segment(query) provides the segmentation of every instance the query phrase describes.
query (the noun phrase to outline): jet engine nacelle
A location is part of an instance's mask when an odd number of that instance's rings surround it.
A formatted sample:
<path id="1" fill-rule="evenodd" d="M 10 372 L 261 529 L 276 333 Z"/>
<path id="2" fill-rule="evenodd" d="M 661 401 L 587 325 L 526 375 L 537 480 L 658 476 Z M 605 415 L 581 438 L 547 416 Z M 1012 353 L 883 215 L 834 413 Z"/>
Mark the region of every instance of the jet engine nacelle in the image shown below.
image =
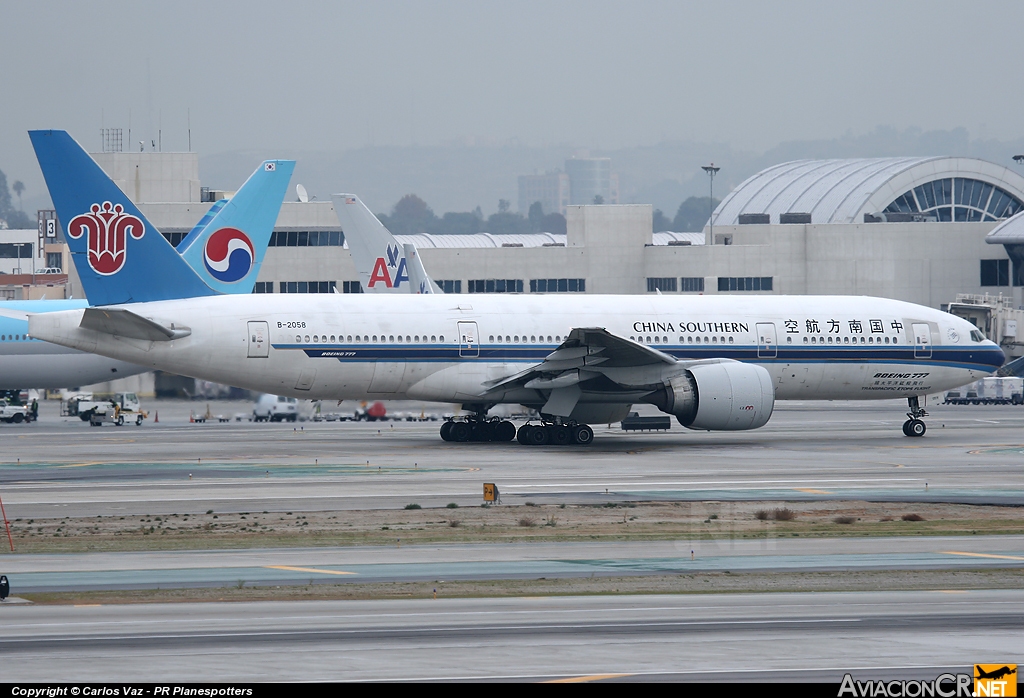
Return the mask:
<path id="1" fill-rule="evenodd" d="M 764 367 L 738 362 L 696 365 L 681 375 L 672 378 L 664 390 L 663 404 L 656 405 L 664 411 L 676 416 L 681 425 L 692 429 L 711 430 L 743 430 L 759 428 L 769 421 L 774 405 L 774 391 L 770 375 Z"/>

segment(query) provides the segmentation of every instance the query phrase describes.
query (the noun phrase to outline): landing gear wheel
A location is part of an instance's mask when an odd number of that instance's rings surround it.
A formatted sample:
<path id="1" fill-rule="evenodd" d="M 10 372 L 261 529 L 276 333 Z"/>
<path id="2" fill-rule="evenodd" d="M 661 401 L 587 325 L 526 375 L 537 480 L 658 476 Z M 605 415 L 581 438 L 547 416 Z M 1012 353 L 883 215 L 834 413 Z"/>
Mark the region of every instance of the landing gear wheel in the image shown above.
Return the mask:
<path id="1" fill-rule="evenodd" d="M 453 422 L 450 431 L 450 439 L 453 441 L 462 443 L 470 440 L 473 434 L 471 426 L 465 422 Z"/>
<path id="2" fill-rule="evenodd" d="M 592 428 L 587 425 L 580 425 L 572 429 L 572 439 L 575 444 L 582 445 L 589 445 L 594 440 L 594 434 Z"/>
<path id="3" fill-rule="evenodd" d="M 543 426 L 539 427 L 533 427 L 528 437 L 530 445 L 547 445 L 550 440 L 549 430 Z"/>
<path id="4" fill-rule="evenodd" d="M 509 442 L 515 439 L 517 435 L 515 425 L 508 421 L 501 421 L 495 427 L 492 434 L 492 440 L 499 442 Z"/>
<path id="5" fill-rule="evenodd" d="M 529 445 L 531 441 L 530 437 L 535 427 L 529 424 L 525 424 L 517 430 L 516 439 L 521 445 Z"/>
<path id="6" fill-rule="evenodd" d="M 470 440 L 476 442 L 488 442 L 492 440 L 494 429 L 494 425 L 490 422 L 471 422 L 470 425 L 471 435 Z"/>
<path id="7" fill-rule="evenodd" d="M 572 434 L 568 426 L 552 426 L 550 429 L 550 440 L 553 445 L 568 445 L 572 439 Z"/>
<path id="8" fill-rule="evenodd" d="M 453 423 L 446 421 L 440 428 L 440 435 L 442 439 L 447 442 L 452 440 L 451 435 L 451 431 Z"/>
<path id="9" fill-rule="evenodd" d="M 927 411 L 921 407 L 919 397 L 913 396 L 908 399 L 909 412 L 907 412 L 908 419 L 903 426 L 903 431 L 906 436 L 911 437 L 920 437 L 924 435 L 926 431 L 926 425 L 920 418 L 928 415 Z"/>

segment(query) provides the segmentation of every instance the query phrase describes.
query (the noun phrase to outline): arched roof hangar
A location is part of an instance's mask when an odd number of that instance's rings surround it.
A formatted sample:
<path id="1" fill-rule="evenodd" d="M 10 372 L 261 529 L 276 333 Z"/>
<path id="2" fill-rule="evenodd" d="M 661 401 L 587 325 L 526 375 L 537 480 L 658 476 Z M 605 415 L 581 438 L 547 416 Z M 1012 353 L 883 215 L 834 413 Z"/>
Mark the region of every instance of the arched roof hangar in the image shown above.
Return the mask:
<path id="1" fill-rule="evenodd" d="M 741 214 L 768 214 L 772 223 L 779 223 L 781 214 L 810 213 L 811 223 L 859 223 L 882 212 L 931 215 L 940 220 L 993 220 L 1008 217 L 1024 208 L 1024 177 L 1006 167 L 975 158 L 953 157 L 929 157 L 925 158 L 883 158 L 792 161 L 768 168 L 750 177 L 729 194 L 715 210 L 715 225 L 733 225 L 741 223 Z"/>

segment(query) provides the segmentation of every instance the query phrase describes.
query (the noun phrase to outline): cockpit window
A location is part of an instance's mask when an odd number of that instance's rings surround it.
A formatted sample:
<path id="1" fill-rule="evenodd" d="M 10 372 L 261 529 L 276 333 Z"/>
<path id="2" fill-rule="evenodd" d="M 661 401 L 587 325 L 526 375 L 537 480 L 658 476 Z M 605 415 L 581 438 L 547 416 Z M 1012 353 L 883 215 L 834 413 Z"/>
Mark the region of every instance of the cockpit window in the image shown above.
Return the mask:
<path id="1" fill-rule="evenodd" d="M 985 339 L 984 335 L 979 330 L 975 329 L 971 331 L 971 337 L 972 341 L 977 342 L 983 342 Z"/>

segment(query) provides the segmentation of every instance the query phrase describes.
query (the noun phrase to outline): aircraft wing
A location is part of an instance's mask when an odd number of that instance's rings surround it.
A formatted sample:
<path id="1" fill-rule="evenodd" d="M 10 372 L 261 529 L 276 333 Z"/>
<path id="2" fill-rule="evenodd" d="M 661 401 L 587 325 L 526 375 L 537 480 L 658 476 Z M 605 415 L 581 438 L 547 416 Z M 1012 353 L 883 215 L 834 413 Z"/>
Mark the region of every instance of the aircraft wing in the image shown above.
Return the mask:
<path id="1" fill-rule="evenodd" d="M 668 379 L 697 364 L 720 363 L 729 359 L 681 361 L 654 348 L 615 335 L 602 328 L 574 328 L 559 347 L 539 363 L 513 375 L 491 382 L 482 398 L 518 389 L 535 390 L 546 396 L 547 402 L 543 412 L 566 416 L 584 393 L 599 394 L 610 402 L 632 402 L 662 387 Z"/>

